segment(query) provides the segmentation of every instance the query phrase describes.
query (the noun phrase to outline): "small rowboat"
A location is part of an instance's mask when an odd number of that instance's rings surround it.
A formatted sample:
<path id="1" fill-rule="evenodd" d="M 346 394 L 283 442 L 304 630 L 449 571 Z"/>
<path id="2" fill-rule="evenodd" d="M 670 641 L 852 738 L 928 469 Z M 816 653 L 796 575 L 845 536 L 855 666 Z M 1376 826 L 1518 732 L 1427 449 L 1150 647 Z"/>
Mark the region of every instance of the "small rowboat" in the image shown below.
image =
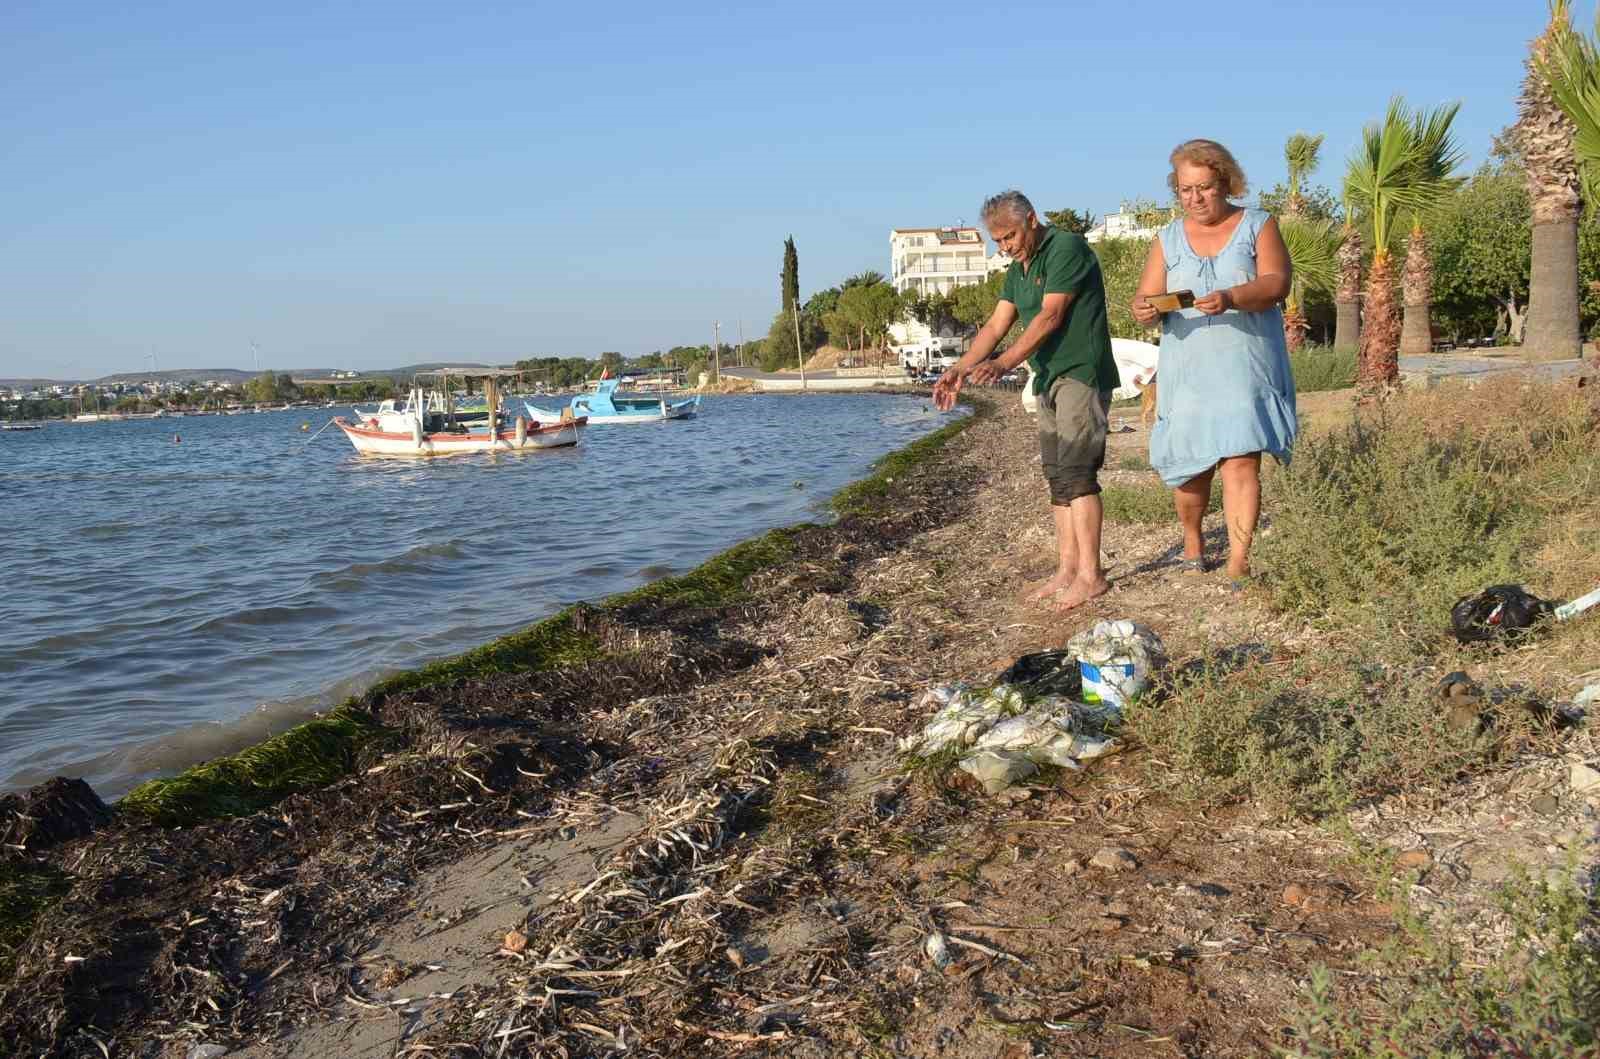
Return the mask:
<path id="1" fill-rule="evenodd" d="M 528 415 L 540 423 L 556 422 L 563 415 L 585 418 L 590 425 L 606 424 L 659 422 L 692 417 L 698 413 L 701 396 L 672 401 L 663 398 L 616 394 L 620 379 L 601 379 L 594 393 L 574 396 L 566 409 L 554 412 L 523 402 Z"/>
<path id="2" fill-rule="evenodd" d="M 361 455 L 381 457 L 427 457 L 488 452 L 517 452 L 577 445 L 586 420 L 569 414 L 545 424 L 519 416 L 511 420 L 501 413 L 496 382 L 501 376 L 517 374 L 479 369 L 459 374 L 484 380 L 487 412 L 479 425 L 466 422 L 452 410 L 445 372 L 420 372 L 417 377 L 438 376 L 439 383 L 431 390 L 416 382 L 403 408 L 387 402 L 378 412 L 359 417 L 355 423 L 342 417 L 333 420 Z"/>

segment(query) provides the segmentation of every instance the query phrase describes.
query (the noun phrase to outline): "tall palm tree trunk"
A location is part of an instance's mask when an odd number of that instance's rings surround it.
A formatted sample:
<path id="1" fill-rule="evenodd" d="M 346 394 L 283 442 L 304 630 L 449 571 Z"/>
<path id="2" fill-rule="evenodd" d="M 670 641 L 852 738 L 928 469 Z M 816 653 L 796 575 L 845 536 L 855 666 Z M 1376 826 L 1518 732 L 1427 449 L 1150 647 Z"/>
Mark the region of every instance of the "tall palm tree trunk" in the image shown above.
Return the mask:
<path id="1" fill-rule="evenodd" d="M 1334 345 L 1339 348 L 1356 348 L 1360 344 L 1362 328 L 1360 307 L 1362 242 L 1359 232 L 1353 227 L 1348 227 L 1338 253 L 1340 274 L 1335 297 L 1336 309 L 1336 327 Z"/>
<path id="2" fill-rule="evenodd" d="M 1289 352 L 1297 352 L 1303 348 L 1308 328 L 1307 319 L 1298 302 L 1291 297 L 1285 304 L 1283 318 L 1286 346 Z"/>
<path id="3" fill-rule="evenodd" d="M 1400 322 L 1395 301 L 1392 261 L 1386 251 L 1380 249 L 1375 255 L 1368 279 L 1365 301 L 1365 318 L 1361 327 L 1358 366 L 1358 383 L 1363 389 L 1374 390 L 1388 386 L 1398 379 L 1398 354 L 1400 335 Z"/>
<path id="4" fill-rule="evenodd" d="M 1420 227 L 1414 227 L 1411 231 L 1402 279 L 1404 309 L 1399 351 L 1402 355 L 1422 355 L 1432 352 L 1430 301 L 1433 272 L 1425 234 Z"/>
<path id="5" fill-rule="evenodd" d="M 1550 53 L 1556 33 L 1571 33 L 1567 6 L 1553 3 L 1550 25 L 1530 47 L 1515 131 L 1525 156 L 1533 220 L 1530 285 L 1523 348 L 1532 359 L 1549 360 L 1577 357 L 1581 352 L 1580 307 L 1577 259 L 1579 199 L 1579 178 L 1574 147 L 1576 127 L 1557 104 L 1535 62 Z"/>

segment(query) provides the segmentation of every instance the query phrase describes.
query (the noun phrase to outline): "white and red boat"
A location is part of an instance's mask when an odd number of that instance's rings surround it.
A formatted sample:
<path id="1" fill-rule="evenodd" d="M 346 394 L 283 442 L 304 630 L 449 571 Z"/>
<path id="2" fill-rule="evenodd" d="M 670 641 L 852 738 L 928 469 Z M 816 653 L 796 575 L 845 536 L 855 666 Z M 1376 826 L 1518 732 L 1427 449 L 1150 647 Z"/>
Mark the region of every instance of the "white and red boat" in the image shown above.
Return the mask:
<path id="1" fill-rule="evenodd" d="M 378 412 L 360 416 L 355 423 L 342 417 L 333 420 L 361 455 L 384 457 L 427 457 L 486 452 L 516 452 L 576 445 L 587 420 L 569 415 L 556 422 L 540 423 L 519 415 L 512 420 L 501 414 L 497 382 L 500 378 L 518 373 L 478 369 L 455 374 L 483 380 L 487 412 L 469 417 L 455 413 L 445 372 L 420 372 L 417 378 L 436 377 L 439 383 L 430 389 L 415 381 L 404 406 L 397 408 L 389 401 Z"/>

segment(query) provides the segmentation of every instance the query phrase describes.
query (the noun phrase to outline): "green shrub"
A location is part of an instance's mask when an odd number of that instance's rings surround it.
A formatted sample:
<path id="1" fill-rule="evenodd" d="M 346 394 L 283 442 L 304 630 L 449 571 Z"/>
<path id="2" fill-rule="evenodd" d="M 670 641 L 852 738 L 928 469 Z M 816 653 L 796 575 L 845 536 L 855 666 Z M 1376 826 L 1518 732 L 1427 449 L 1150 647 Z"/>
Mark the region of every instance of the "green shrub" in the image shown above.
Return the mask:
<path id="1" fill-rule="evenodd" d="M 1363 673 L 1343 658 L 1302 658 L 1290 664 L 1203 664 L 1172 676 L 1165 694 L 1145 697 L 1125 710 L 1126 731 L 1151 751 L 1152 781 L 1188 799 L 1218 802 L 1247 798 L 1288 815 L 1318 816 L 1401 789 L 1444 782 L 1491 752 L 1491 745 L 1476 738 L 1476 732 L 1451 729 L 1428 686 L 1411 687 L 1372 668 Z"/>
<path id="2" fill-rule="evenodd" d="M 1354 386 L 1357 370 L 1357 353 L 1354 349 L 1307 345 L 1290 355 L 1291 365 L 1296 392 L 1305 393 L 1348 388 Z"/>
<path id="3" fill-rule="evenodd" d="M 1595 484 L 1594 434 L 1588 405 L 1577 392 L 1507 381 L 1469 391 L 1457 388 L 1395 396 L 1342 429 L 1298 444 L 1291 467 L 1269 478 L 1271 527 L 1256 550 L 1256 568 L 1268 576 L 1274 603 L 1281 609 L 1416 648 L 1435 643 L 1454 599 L 1491 583 L 1528 580 L 1540 533 L 1552 518 L 1588 504 Z"/>
<path id="4" fill-rule="evenodd" d="M 1501 903 L 1513 930 L 1504 947 L 1483 966 L 1471 966 L 1449 940 L 1446 927 L 1429 925 L 1400 903 L 1401 937 L 1365 957 L 1370 993 L 1351 996 L 1324 967 L 1314 967 L 1296 1032 L 1303 1044 L 1286 1052 L 1301 1059 L 1472 1059 L 1494 1056 L 1546 1059 L 1595 1055 L 1600 1042 L 1600 950 L 1595 944 L 1598 923 L 1585 895 L 1568 877 L 1556 884 L 1533 882 L 1523 873 L 1501 889 Z"/>
<path id="5" fill-rule="evenodd" d="M 1113 523 L 1157 524 L 1168 523 L 1178 526 L 1172 491 L 1159 480 L 1152 477 L 1149 482 L 1136 485 L 1109 483 L 1103 485 L 1101 495 L 1105 521 Z M 1214 479 L 1207 513 L 1215 512 L 1221 509 L 1221 488 L 1219 480 Z"/>

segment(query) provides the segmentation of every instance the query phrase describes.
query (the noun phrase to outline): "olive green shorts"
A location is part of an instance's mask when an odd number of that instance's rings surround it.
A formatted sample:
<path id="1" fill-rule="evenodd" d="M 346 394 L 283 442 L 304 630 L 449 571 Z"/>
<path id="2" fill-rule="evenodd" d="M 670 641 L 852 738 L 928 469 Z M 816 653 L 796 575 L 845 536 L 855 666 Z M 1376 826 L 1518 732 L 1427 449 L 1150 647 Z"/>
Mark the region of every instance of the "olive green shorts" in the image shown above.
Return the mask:
<path id="1" fill-rule="evenodd" d="M 1052 505 L 1065 506 L 1078 497 L 1099 494 L 1098 473 L 1104 462 L 1111 392 L 1098 391 L 1072 377 L 1062 376 L 1053 381 L 1047 393 L 1041 395 L 1039 405 L 1039 438 L 1043 473 L 1049 485 Z"/>

